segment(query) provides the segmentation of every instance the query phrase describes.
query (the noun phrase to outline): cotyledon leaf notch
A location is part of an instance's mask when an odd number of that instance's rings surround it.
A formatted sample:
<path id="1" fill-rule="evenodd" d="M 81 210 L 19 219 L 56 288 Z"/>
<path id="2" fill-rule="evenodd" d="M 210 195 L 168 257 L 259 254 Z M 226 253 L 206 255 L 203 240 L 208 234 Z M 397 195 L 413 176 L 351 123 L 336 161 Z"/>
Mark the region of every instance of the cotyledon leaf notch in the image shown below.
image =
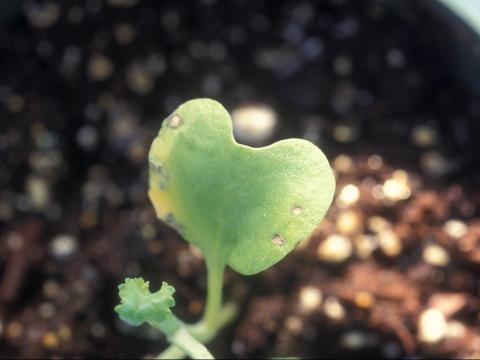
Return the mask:
<path id="1" fill-rule="evenodd" d="M 327 159 L 320 149 L 310 142 L 300 139 L 283 140 L 262 148 L 254 148 L 236 143 L 233 136 L 231 117 L 221 104 L 212 99 L 194 99 L 186 102 L 177 108 L 163 123 L 158 135 L 153 142 L 149 154 L 149 196 L 155 208 L 158 217 L 178 230 L 185 239 L 200 248 L 207 261 L 222 265 L 229 265 L 235 270 L 243 274 L 255 274 L 275 264 L 311 233 L 324 216 L 330 205 L 335 191 L 335 180 Z"/>

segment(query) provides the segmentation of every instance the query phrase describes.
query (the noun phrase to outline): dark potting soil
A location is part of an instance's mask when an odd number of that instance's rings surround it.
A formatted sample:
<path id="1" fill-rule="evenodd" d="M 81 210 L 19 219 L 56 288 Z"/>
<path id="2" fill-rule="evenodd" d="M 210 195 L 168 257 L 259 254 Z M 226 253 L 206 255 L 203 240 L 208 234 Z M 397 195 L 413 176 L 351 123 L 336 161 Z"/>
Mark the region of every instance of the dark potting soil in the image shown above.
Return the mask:
<path id="1" fill-rule="evenodd" d="M 230 271 L 226 273 L 226 297 L 243 299 L 241 316 L 208 346 L 217 357 L 283 356 L 324 357 L 480 356 L 479 295 L 480 237 L 477 142 L 480 120 L 480 101 L 454 76 L 451 48 L 458 35 L 433 13 L 433 1 L 296 1 L 206 1 L 195 2 L 117 0 L 5 2 L 0 39 L 0 357 L 150 357 L 167 345 L 161 334 L 149 328 L 133 328 L 118 320 L 112 309 L 118 301 L 117 286 L 127 276 L 144 276 L 155 290 L 165 280 L 176 287 L 176 315 L 188 321 L 196 321 L 202 313 L 206 278 L 201 256 L 168 227 L 156 220 L 146 193 L 148 148 L 162 121 L 179 103 L 194 97 L 215 97 L 230 110 L 250 102 L 270 105 L 281 121 L 274 138 L 305 137 L 317 143 L 325 151 L 337 173 L 338 189 L 332 210 L 313 236 L 280 263 L 260 275 L 245 278 Z"/>

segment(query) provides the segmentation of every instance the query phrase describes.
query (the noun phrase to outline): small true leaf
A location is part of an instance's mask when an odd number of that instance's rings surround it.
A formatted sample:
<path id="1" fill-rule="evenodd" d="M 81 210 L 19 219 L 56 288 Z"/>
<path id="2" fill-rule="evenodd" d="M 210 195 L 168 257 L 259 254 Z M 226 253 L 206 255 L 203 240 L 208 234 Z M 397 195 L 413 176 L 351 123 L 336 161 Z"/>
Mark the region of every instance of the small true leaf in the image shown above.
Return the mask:
<path id="1" fill-rule="evenodd" d="M 121 303 L 115 307 L 115 311 L 119 314 L 120 318 L 130 324 L 136 326 L 140 325 L 144 322 L 151 321 L 161 322 L 165 320 L 172 314 L 170 308 L 175 305 L 175 301 L 173 297 L 174 288 L 163 282 L 160 290 L 152 294 L 149 290 L 149 282 L 145 282 L 142 278 L 127 278 L 123 284 L 119 285 L 119 294 L 121 299 Z"/>
<path id="2" fill-rule="evenodd" d="M 329 208 L 335 190 L 335 181 L 328 162 L 321 150 L 308 141 L 297 139 L 284 140 L 263 148 L 253 148 L 236 143 L 233 137 L 230 115 L 218 102 L 208 99 L 196 99 L 184 103 L 165 120 L 157 137 L 152 144 L 149 155 L 150 175 L 149 195 L 154 205 L 158 217 L 176 229 L 187 240 L 200 248 L 207 261 L 228 265 L 242 274 L 253 274 L 268 268 L 282 258 L 311 233 Z"/>

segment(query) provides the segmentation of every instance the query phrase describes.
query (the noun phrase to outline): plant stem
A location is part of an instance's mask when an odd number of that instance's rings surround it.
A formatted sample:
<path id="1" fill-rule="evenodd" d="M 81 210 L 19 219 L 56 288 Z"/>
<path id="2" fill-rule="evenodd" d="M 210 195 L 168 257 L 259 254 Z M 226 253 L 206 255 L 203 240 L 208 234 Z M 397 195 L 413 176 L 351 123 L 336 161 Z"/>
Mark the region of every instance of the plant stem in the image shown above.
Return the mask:
<path id="1" fill-rule="evenodd" d="M 183 358 L 186 354 L 193 359 L 214 359 L 212 355 L 203 344 L 199 341 L 189 332 L 184 324 L 172 314 L 170 318 L 162 322 L 148 321 L 149 325 L 162 331 L 166 336 L 169 342 L 173 344 L 165 351 L 159 355 L 159 358 L 167 359 L 178 358 Z"/>
<path id="2" fill-rule="evenodd" d="M 185 352 L 175 345 L 171 344 L 173 345 L 168 346 L 165 350 L 155 357 L 155 359 L 171 359 L 169 360 L 178 359 L 183 359 L 187 356 Z"/>
<path id="3" fill-rule="evenodd" d="M 190 336 L 194 340 L 198 341 L 200 344 L 195 344 L 195 348 L 203 343 L 209 342 L 218 332 L 223 327 L 233 320 L 236 316 L 238 312 L 238 308 L 236 304 L 231 303 L 222 308 L 223 277 L 225 265 L 213 260 L 206 258 L 207 270 L 207 298 L 203 318 L 199 323 L 191 325 L 186 325 L 182 330 L 182 338 Z M 171 336 L 168 340 L 173 344 L 156 357 L 158 359 L 182 359 L 187 355 L 191 356 L 181 341 L 175 341 Z M 196 349 L 198 350 L 203 351 L 203 349 Z"/>
<path id="4" fill-rule="evenodd" d="M 208 329 L 206 325 L 203 320 L 195 324 L 190 325 L 186 325 L 187 330 L 191 333 L 194 338 L 203 343 L 206 343 L 213 339 L 221 329 L 227 325 L 235 319 L 238 313 L 238 308 L 237 304 L 233 303 L 227 303 L 220 311 L 218 315 L 218 320 L 215 329 Z"/>
<path id="5" fill-rule="evenodd" d="M 219 330 L 234 320 L 238 313 L 238 306 L 234 303 L 227 303 L 220 311 L 218 315 L 217 328 L 212 331 L 207 328 L 203 320 L 193 325 L 185 325 L 187 331 L 197 340 L 201 343 L 206 343 L 215 337 Z M 180 348 L 176 345 L 172 344 L 155 358 L 158 359 L 183 359 L 187 354 Z"/>
<path id="6" fill-rule="evenodd" d="M 206 327 L 209 332 L 216 332 L 220 314 L 222 309 L 222 302 L 223 280 L 225 265 L 219 265 L 217 261 L 212 261 L 206 258 L 207 268 L 207 298 L 203 320 Z"/>
<path id="7" fill-rule="evenodd" d="M 168 339 L 171 343 L 176 345 L 180 349 L 193 359 L 215 359 L 212 355 L 203 344 L 199 342 L 182 326 L 172 337 L 171 335 Z"/>

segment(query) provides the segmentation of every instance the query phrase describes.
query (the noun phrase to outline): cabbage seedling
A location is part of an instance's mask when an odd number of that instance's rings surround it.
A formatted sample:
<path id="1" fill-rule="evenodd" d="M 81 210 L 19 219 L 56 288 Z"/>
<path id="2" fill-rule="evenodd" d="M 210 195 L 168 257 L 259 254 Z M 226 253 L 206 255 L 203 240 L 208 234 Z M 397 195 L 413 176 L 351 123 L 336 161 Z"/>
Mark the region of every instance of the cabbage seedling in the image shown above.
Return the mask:
<path id="1" fill-rule="evenodd" d="M 119 288 L 121 303 L 115 309 L 121 319 L 133 325 L 139 325 L 145 322 L 163 331 L 171 345 L 158 358 L 213 358 L 203 344 L 213 338 L 219 330 L 236 316 L 236 305 L 222 305 L 222 290 L 224 269 L 227 265 L 241 274 L 250 275 L 263 271 L 279 261 L 312 232 L 324 216 L 331 203 L 335 188 L 335 180 L 328 162 L 322 151 L 310 142 L 299 139 L 287 139 L 262 148 L 254 148 L 236 143 L 233 137 L 231 118 L 222 105 L 212 99 L 195 99 L 182 104 L 163 123 L 158 135 L 153 142 L 149 154 L 149 195 L 158 217 L 179 232 L 183 238 L 200 249 L 206 262 L 207 272 L 207 299 L 202 321 L 193 325 L 184 324 L 169 309 L 174 306 L 173 287 L 164 283 L 159 291 L 150 294 L 147 282 L 140 278 L 126 280 Z"/>

